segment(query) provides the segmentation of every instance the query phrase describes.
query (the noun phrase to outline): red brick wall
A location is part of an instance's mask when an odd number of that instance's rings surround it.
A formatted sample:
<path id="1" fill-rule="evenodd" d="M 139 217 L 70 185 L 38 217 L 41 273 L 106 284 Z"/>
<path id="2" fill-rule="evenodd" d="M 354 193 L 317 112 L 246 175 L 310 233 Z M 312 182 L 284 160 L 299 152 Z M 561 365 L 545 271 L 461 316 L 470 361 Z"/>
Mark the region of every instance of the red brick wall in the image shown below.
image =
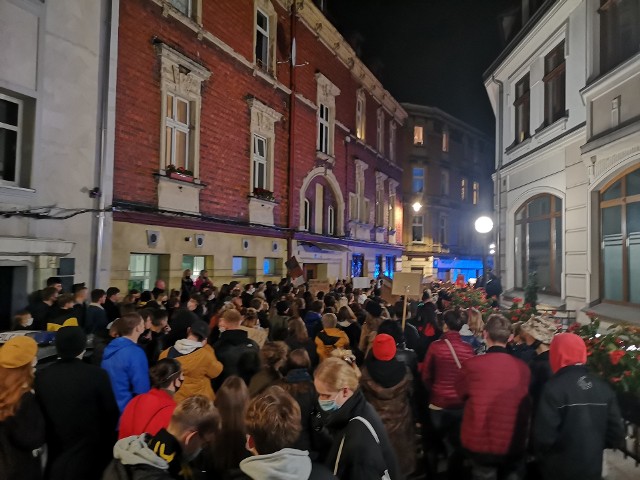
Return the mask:
<path id="1" fill-rule="evenodd" d="M 130 0 L 121 3 L 120 11 L 115 160 L 114 200 L 157 205 L 157 181 L 154 175 L 159 169 L 161 105 L 159 71 L 160 63 L 153 46 L 153 39 L 164 42 L 210 70 L 213 75 L 203 84 L 202 100 L 200 159 L 200 179 L 208 186 L 200 192 L 202 214 L 248 221 L 248 195 L 250 184 L 250 111 L 246 101 L 251 95 L 285 116 L 276 125 L 274 192 L 279 205 L 275 209 L 276 226 L 287 226 L 288 199 L 289 111 L 290 96 L 253 73 L 250 69 L 205 39 L 199 41 L 196 33 L 171 16 L 163 17 L 161 7 L 148 0 Z M 297 25 L 297 64 L 309 63 L 296 68 L 297 92 L 315 103 L 317 88 L 315 74 L 320 71 L 342 91 L 336 99 L 336 119 L 354 132 L 356 93 L 360 86 L 347 67 L 298 20 Z M 254 12 L 252 0 L 217 0 L 203 2 L 203 27 L 249 61 L 253 61 L 253 30 Z M 375 205 L 375 171 L 379 170 L 396 179 L 401 180 L 401 171 L 355 141 L 345 142 L 346 134 L 341 128 L 335 127 L 335 165 L 333 171 L 341 187 L 345 205 L 345 221 L 348 221 L 348 193 L 354 190 L 355 172 L 353 158 L 357 157 L 369 164 L 366 174 L 366 194 Z M 316 111 L 298 100 L 296 106 L 295 123 L 293 197 L 293 226 L 299 225 L 299 192 L 304 178 L 316 165 Z M 277 62 L 277 79 L 289 87 L 290 15 L 273 1 L 278 17 Z M 377 101 L 367 93 L 367 143 L 375 146 Z M 389 115 L 385 120 L 385 145 L 388 149 Z M 398 125 L 398 139 L 403 138 Z M 398 201 L 402 192 L 398 188 Z"/>

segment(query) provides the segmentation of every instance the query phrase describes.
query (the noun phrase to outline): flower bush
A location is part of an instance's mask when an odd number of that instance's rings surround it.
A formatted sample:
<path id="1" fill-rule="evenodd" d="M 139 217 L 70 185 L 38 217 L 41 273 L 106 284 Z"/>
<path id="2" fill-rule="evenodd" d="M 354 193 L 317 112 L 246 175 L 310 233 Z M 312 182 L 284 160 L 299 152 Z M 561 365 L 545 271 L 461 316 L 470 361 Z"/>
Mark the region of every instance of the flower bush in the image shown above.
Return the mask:
<path id="1" fill-rule="evenodd" d="M 193 177 L 193 171 L 186 169 L 182 167 L 177 167 L 173 164 L 170 164 L 165 167 L 165 171 L 167 174 L 174 173 L 181 174 L 179 175 L 189 176 Z"/>
<path id="2" fill-rule="evenodd" d="M 266 190 L 268 189 L 260 188 L 257 187 L 253 189 L 253 196 L 260 199 L 272 201 L 275 201 L 275 197 L 272 191 Z"/>
<path id="3" fill-rule="evenodd" d="M 628 392 L 640 397 L 640 328 L 627 325 L 611 325 L 604 334 L 599 334 L 600 322 L 596 317 L 592 317 L 589 324 L 583 325 L 576 323 L 571 326 L 569 330 L 581 336 L 584 340 L 587 347 L 587 364 L 591 369 L 609 382 L 618 392 Z"/>

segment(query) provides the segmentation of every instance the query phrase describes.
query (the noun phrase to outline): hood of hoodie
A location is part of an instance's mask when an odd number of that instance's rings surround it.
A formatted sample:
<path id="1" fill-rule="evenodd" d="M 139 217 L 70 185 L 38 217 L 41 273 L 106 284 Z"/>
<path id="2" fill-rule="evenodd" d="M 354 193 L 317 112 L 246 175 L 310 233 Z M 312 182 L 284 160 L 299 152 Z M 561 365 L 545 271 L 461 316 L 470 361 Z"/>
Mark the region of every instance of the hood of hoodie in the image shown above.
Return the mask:
<path id="1" fill-rule="evenodd" d="M 311 474 L 312 464 L 308 452 L 289 448 L 285 448 L 275 453 L 250 457 L 240 462 L 240 470 L 255 480 L 307 480 Z"/>
<path id="2" fill-rule="evenodd" d="M 468 337 L 469 336 L 473 336 L 473 332 L 472 332 L 467 324 L 464 324 L 458 333 L 462 336 Z"/>
<path id="3" fill-rule="evenodd" d="M 118 460 L 124 465 L 145 465 L 163 470 L 168 470 L 169 466 L 168 462 L 157 455 L 149 447 L 146 441 L 148 437 L 147 433 L 124 438 L 120 440 L 114 445 L 113 452 L 114 459 Z"/>
<path id="4" fill-rule="evenodd" d="M 108 359 L 120 352 L 120 351 L 131 348 L 141 348 L 131 340 L 127 338 L 123 337 L 118 337 L 111 341 L 104 350 L 103 359 Z"/>
<path id="5" fill-rule="evenodd" d="M 196 340 L 188 339 L 181 339 L 176 341 L 174 347 L 181 355 L 186 355 L 191 353 L 197 349 L 203 347 L 202 343 Z"/>
<path id="6" fill-rule="evenodd" d="M 585 364 L 587 360 L 587 353 L 586 346 L 582 338 L 572 333 L 564 333 L 555 335 L 551 343 L 549 356 L 551 368 L 554 373 L 567 366 L 579 364 Z"/>

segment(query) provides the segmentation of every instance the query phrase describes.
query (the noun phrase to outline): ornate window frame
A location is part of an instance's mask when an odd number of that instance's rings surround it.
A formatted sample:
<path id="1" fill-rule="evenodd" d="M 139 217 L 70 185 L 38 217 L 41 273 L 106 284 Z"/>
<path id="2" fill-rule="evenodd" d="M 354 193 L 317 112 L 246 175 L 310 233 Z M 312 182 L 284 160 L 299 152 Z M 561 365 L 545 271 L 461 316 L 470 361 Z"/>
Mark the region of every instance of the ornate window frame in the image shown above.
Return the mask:
<path id="1" fill-rule="evenodd" d="M 272 4 L 269 0 L 254 0 L 253 45 L 253 62 L 256 68 L 264 71 L 276 77 L 276 68 L 277 64 L 276 53 L 277 30 L 278 16 L 276 11 Z M 258 30 L 258 12 L 262 13 L 268 20 L 268 54 L 267 52 L 268 61 L 268 65 L 258 65 L 258 58 L 256 53 Z"/>
<path id="2" fill-rule="evenodd" d="M 250 135 L 249 139 L 250 165 L 249 185 L 250 193 L 252 193 L 255 187 L 254 182 L 254 173 L 253 148 L 254 136 L 258 136 L 264 138 L 267 144 L 266 154 L 267 158 L 266 181 L 266 189 L 272 192 L 274 191 L 274 169 L 275 147 L 275 124 L 281 120 L 283 115 L 253 97 L 247 100 L 250 110 Z"/>
<path id="3" fill-rule="evenodd" d="M 336 104 L 335 99 L 341 93 L 339 88 L 330 81 L 326 76 L 321 73 L 316 73 L 317 91 L 317 151 L 322 155 L 327 155 L 332 158 L 334 157 L 335 129 L 335 116 Z M 321 123 L 320 118 L 321 104 L 328 109 L 328 122 L 329 126 L 326 153 L 322 149 L 320 134 Z"/>

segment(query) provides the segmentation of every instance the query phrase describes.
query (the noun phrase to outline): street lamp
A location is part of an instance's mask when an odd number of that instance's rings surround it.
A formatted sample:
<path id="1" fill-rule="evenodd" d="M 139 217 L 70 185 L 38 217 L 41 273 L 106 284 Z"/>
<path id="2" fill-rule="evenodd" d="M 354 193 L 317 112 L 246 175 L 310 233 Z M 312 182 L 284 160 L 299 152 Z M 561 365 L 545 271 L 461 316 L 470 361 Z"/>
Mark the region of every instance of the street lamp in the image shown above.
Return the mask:
<path id="1" fill-rule="evenodd" d="M 412 207 L 414 211 L 414 212 L 418 213 L 421 209 L 422 208 L 422 204 L 420 202 L 416 201 L 417 202 L 413 203 Z"/>
<path id="2" fill-rule="evenodd" d="M 476 231 L 482 235 L 483 240 L 485 240 L 488 233 L 492 231 L 493 227 L 493 222 L 491 218 L 487 216 L 482 216 L 477 218 L 474 225 Z M 486 250 L 485 246 L 487 242 L 483 241 L 482 254 L 482 271 L 483 281 L 486 285 Z M 495 254 L 495 244 L 491 244 L 491 254 Z"/>

